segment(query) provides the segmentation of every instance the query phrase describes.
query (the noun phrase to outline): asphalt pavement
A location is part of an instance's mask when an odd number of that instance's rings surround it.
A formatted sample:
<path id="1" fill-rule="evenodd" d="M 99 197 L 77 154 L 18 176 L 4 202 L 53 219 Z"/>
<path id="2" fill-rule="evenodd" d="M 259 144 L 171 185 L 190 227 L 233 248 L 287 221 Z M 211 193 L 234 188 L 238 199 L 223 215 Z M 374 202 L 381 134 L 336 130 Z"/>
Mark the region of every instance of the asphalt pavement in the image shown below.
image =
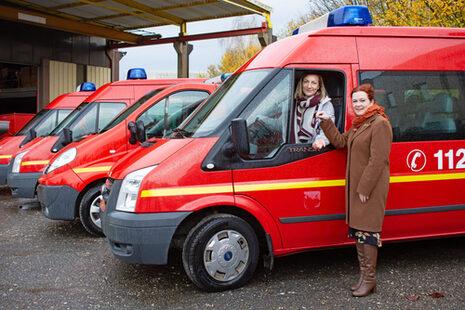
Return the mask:
<path id="1" fill-rule="evenodd" d="M 380 250 L 378 265 L 378 292 L 367 297 L 353 298 L 348 288 L 357 277 L 357 264 L 354 248 L 343 248 L 309 252 L 276 259 L 274 269 L 271 273 L 260 266 L 252 280 L 243 287 L 232 291 L 209 293 L 198 290 L 188 279 L 179 261 L 165 266 L 138 265 L 128 264 L 115 258 L 109 249 L 105 238 L 91 237 L 78 221 L 71 222 L 50 220 L 44 217 L 39 209 L 23 209 L 19 207 L 31 201 L 11 198 L 6 187 L 0 187 L 0 309 L 268 309 L 465 309 L 465 237 L 458 237 L 402 243 L 385 243 Z"/>

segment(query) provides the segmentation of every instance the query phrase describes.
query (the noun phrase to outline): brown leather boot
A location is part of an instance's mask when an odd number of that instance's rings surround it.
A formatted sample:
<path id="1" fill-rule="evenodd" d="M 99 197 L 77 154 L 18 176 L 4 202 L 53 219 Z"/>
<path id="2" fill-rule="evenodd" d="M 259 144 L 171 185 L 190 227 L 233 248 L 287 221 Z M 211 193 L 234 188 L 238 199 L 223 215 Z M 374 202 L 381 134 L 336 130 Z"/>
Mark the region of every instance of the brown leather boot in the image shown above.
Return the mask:
<path id="1" fill-rule="evenodd" d="M 377 246 L 367 244 L 363 244 L 363 249 L 365 266 L 365 270 L 364 270 L 362 282 L 359 288 L 352 293 L 354 297 L 355 296 L 359 297 L 368 295 L 376 292 L 376 287 L 377 283 L 375 274 L 376 272 L 376 267 L 378 248 Z"/>
<path id="2" fill-rule="evenodd" d="M 357 255 L 359 263 L 360 275 L 359 279 L 350 286 L 350 290 L 353 291 L 357 290 L 360 286 L 362 282 L 364 269 L 365 269 L 364 262 L 363 248 L 363 244 L 358 242 L 356 242 L 356 247 Z"/>

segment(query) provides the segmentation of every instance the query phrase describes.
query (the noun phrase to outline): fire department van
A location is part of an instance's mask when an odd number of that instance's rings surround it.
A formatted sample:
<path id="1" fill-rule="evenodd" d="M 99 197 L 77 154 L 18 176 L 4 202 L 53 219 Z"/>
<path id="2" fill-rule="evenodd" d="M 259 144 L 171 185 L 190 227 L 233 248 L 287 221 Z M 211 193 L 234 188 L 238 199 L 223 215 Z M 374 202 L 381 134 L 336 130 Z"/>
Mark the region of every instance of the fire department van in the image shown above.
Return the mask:
<path id="1" fill-rule="evenodd" d="M 173 79 L 147 80 L 144 69 L 129 69 L 127 80 L 109 83 L 99 88 L 94 94 L 90 96 L 50 133 L 49 137 L 38 138 L 25 145 L 22 150 L 14 155 L 14 159 L 10 162 L 7 180 L 9 186 L 14 197 L 31 198 L 35 196 L 38 179 L 53 156 L 65 146 L 74 141 L 81 140 L 86 136 L 96 134 L 118 115 L 122 111 L 136 102 L 139 98 L 156 89 L 162 88 L 175 83 L 186 81 L 186 79 Z"/>
<path id="2" fill-rule="evenodd" d="M 101 187 L 107 177 L 111 166 L 125 154 L 136 148 L 139 144 L 135 138 L 142 136 L 139 142 L 148 139 L 142 146 L 150 148 L 156 144 L 155 138 L 160 138 L 168 131 L 176 127 L 216 89 L 219 85 L 199 83 L 181 83 L 149 93 L 145 98 L 127 109 L 104 128 L 99 135 L 89 136 L 81 141 L 73 142 L 59 152 L 50 160 L 50 164 L 45 170 L 43 176 L 39 178 L 37 193 L 45 216 L 51 219 L 60 220 L 73 220 L 78 216 L 88 232 L 97 235 L 102 235 L 99 213 L 99 206 L 101 198 Z M 128 123 L 130 127 L 136 125 L 146 133 L 133 135 L 138 132 L 133 130 L 132 140 L 128 128 Z"/>
<path id="3" fill-rule="evenodd" d="M 25 144 L 35 138 L 49 135 L 54 128 L 74 109 L 95 91 L 95 84 L 87 82 L 80 85 L 79 91 L 62 95 L 56 98 L 40 111 L 22 128 L 13 136 L 7 137 L 0 141 L 0 185 L 6 184 L 9 163 L 14 154 L 18 152 Z"/>
<path id="4" fill-rule="evenodd" d="M 465 56 L 465 29 L 453 28 L 373 27 L 362 25 L 370 21 L 358 6 L 339 9 L 329 15 L 328 25 L 335 26 L 300 34 L 275 42 L 262 50 L 231 76 L 182 127 L 176 139 L 166 140 L 153 150 L 145 149 L 113 166 L 106 184 L 110 191 L 108 199 L 102 207 L 102 226 L 112 252 L 118 258 L 131 263 L 166 264 L 170 248 L 181 247 L 183 264 L 188 277 L 202 289 L 213 291 L 238 287 L 250 279 L 261 256 L 266 266 L 271 267 L 275 257 L 313 249 L 354 244 L 347 236 L 344 197 L 346 153 L 329 146 L 319 151 L 313 150 L 310 144 L 293 144 L 294 89 L 299 78 L 309 73 L 321 74 L 335 110 L 336 124 L 341 132 L 349 129 L 354 115 L 349 92 L 358 84 L 370 83 L 376 88 L 376 100 L 385 107 L 393 128 L 393 143 L 390 158 L 391 179 L 382 235 L 384 241 L 402 240 L 465 234 Z M 359 22 L 361 26 L 343 26 Z"/>

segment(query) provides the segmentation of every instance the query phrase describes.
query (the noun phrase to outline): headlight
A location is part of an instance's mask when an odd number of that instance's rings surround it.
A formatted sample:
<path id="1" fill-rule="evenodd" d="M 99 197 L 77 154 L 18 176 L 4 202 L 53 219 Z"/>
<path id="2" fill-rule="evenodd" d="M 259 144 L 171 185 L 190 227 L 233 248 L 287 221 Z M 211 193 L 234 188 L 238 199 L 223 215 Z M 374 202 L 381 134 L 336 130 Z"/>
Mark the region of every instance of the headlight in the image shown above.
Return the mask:
<path id="1" fill-rule="evenodd" d="M 77 149 L 74 147 L 67 150 L 58 156 L 48 168 L 45 173 L 48 173 L 73 161 L 76 157 L 77 153 Z"/>
<path id="2" fill-rule="evenodd" d="M 22 152 L 17 155 L 14 160 L 12 170 L 13 173 L 19 173 L 20 168 L 22 160 L 22 159 L 24 156 L 29 150 Z"/>
<path id="3" fill-rule="evenodd" d="M 138 196 L 140 186 L 143 179 L 152 169 L 157 165 L 148 167 L 129 173 L 123 180 L 116 204 L 116 210 L 130 212 L 134 212 Z"/>

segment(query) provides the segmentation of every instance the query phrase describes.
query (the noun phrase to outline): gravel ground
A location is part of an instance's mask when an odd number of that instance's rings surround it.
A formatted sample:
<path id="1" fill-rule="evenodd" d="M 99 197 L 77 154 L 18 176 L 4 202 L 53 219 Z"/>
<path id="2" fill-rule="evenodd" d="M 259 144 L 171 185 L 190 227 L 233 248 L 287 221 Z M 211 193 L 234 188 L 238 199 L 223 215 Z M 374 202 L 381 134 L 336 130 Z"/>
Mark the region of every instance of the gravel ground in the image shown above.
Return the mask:
<path id="1" fill-rule="evenodd" d="M 19 206 L 30 201 L 11 198 L 5 188 L 0 188 L 0 309 L 239 309 L 455 309 L 465 309 L 465 237 L 459 237 L 403 243 L 385 243 L 380 251 L 378 266 L 378 293 L 360 299 L 352 297 L 348 288 L 357 275 L 357 264 L 354 248 L 346 248 L 304 253 L 277 259 L 272 273 L 259 267 L 254 277 L 245 287 L 231 291 L 216 293 L 206 293 L 198 290 L 188 279 L 183 270 L 181 263 L 177 262 L 165 266 L 131 265 L 118 260 L 111 254 L 105 238 L 95 238 L 87 234 L 79 222 L 52 221 L 44 217 L 39 209 L 22 210 Z"/>

